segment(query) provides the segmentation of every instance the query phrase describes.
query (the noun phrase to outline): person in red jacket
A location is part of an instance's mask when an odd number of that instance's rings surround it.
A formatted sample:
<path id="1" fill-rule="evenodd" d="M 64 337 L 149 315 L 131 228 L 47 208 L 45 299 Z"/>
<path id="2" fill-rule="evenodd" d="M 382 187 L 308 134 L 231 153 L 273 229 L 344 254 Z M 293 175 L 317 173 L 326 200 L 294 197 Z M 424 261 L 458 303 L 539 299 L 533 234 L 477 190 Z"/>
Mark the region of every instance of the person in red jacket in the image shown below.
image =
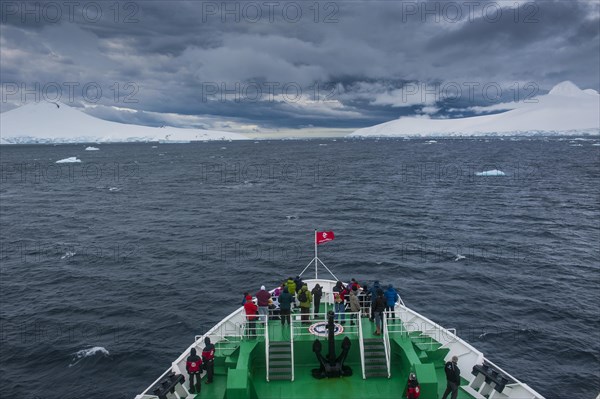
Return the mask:
<path id="1" fill-rule="evenodd" d="M 255 337 L 255 326 L 257 317 L 258 309 L 257 305 L 253 303 L 251 295 L 247 295 L 244 307 L 246 313 L 247 325 L 247 333 L 249 337 Z"/>
<path id="2" fill-rule="evenodd" d="M 192 348 L 190 351 L 190 355 L 186 361 L 186 369 L 188 373 L 189 377 L 190 393 L 200 393 L 201 389 L 201 380 L 202 364 L 202 360 L 196 353 L 196 349 Z"/>
<path id="3" fill-rule="evenodd" d="M 214 368 L 214 360 L 215 346 L 211 342 L 209 337 L 205 337 L 205 346 L 202 352 L 202 359 L 204 366 L 204 368 L 207 372 L 207 379 L 206 384 L 209 384 L 213 382 Z"/>
<path id="4" fill-rule="evenodd" d="M 420 389 L 418 381 L 415 374 L 414 373 L 410 373 L 407 385 L 407 399 L 418 399 L 420 395 Z"/>

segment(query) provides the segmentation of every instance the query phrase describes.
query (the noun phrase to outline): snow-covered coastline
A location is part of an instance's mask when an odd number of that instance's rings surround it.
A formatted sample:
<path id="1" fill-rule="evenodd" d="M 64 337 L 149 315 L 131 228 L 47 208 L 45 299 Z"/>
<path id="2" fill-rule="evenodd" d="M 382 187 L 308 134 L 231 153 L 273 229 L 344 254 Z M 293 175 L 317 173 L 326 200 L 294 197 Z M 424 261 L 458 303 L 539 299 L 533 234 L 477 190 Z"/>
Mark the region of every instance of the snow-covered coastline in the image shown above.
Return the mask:
<path id="1" fill-rule="evenodd" d="M 509 111 L 495 114 L 452 119 L 432 119 L 428 117 L 405 117 L 377 125 L 357 130 L 347 137 L 446 137 L 469 136 L 525 136 L 548 135 L 595 135 L 600 134 L 600 95 L 594 90 L 581 90 L 571 82 L 565 81 L 555 86 L 548 94 L 536 97 L 535 101 L 505 104 Z"/>
<path id="2" fill-rule="evenodd" d="M 249 138 L 240 134 L 228 132 L 197 129 L 190 129 L 170 127 L 154 127 L 126 124 L 108 121 L 94 117 L 68 105 L 45 102 L 28 104 L 1 114 L 0 121 L 0 144 L 24 144 L 37 143 L 41 144 L 64 143 L 98 143 L 121 142 L 146 142 L 153 141 L 177 143 L 195 141 L 228 140 L 244 140 Z"/>

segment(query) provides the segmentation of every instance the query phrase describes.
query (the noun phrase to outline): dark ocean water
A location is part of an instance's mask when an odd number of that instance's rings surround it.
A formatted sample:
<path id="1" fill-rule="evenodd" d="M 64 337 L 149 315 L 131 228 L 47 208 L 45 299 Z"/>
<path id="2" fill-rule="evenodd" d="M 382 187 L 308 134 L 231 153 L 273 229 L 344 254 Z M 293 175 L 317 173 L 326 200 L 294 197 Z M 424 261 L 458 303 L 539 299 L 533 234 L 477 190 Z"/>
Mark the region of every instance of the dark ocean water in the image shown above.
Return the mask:
<path id="1" fill-rule="evenodd" d="M 0 397 L 35 399 L 131 398 L 152 383 L 191 342 L 238 306 L 244 291 L 256 292 L 262 283 L 271 287 L 302 270 L 313 254 L 312 233 L 315 228 L 335 231 L 336 240 L 320 247 L 320 257 L 341 279 L 378 280 L 395 284 L 407 305 L 444 326 L 457 328 L 457 333 L 484 353 L 489 359 L 549 398 L 594 398 L 600 391 L 600 245 L 600 149 L 594 140 L 442 140 L 428 144 L 424 140 L 350 141 L 336 140 L 204 143 L 184 145 L 144 144 L 99 145 L 100 151 L 85 151 L 82 145 L 0 147 L 2 166 L 0 212 L 2 256 L 0 287 Z M 505 177 L 481 177 L 475 172 L 500 169 Z M 56 165 L 55 161 L 76 155 L 83 163 Z M 86 357 L 80 351 L 101 347 Z"/>

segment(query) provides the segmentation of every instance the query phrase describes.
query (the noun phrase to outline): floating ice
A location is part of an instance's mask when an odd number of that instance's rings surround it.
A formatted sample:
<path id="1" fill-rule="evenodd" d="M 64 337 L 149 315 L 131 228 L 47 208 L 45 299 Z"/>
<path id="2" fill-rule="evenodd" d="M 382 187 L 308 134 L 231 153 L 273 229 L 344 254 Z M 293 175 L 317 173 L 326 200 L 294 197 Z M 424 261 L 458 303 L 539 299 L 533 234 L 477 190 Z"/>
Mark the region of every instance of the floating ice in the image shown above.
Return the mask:
<path id="1" fill-rule="evenodd" d="M 61 259 L 67 259 L 72 257 L 76 255 L 76 252 L 72 251 L 67 251 L 62 257 L 61 255 Z"/>
<path id="2" fill-rule="evenodd" d="M 105 357 L 109 356 L 109 352 L 106 348 L 102 347 L 91 347 L 93 348 L 83 349 L 73 354 L 72 363 L 68 366 L 71 367 L 77 364 L 85 358 L 93 356 L 97 354 L 101 354 Z"/>
<path id="3" fill-rule="evenodd" d="M 466 258 L 466 257 L 460 254 L 457 254 L 454 260 L 455 262 Z"/>
<path id="4" fill-rule="evenodd" d="M 491 170 L 482 172 L 478 172 L 477 171 L 476 176 L 503 176 L 507 175 L 503 172 L 499 170 L 493 169 L 495 170 Z"/>
<path id="5" fill-rule="evenodd" d="M 81 160 L 80 160 L 75 157 L 70 157 L 68 158 L 67 158 L 56 161 L 57 164 L 62 163 L 81 163 Z"/>
<path id="6" fill-rule="evenodd" d="M 98 151 L 99 149 L 100 148 L 89 146 L 85 148 L 85 151 Z"/>
<path id="7" fill-rule="evenodd" d="M 121 188 L 115 187 L 110 187 L 109 190 L 111 192 L 117 192 L 121 190 Z"/>
<path id="8" fill-rule="evenodd" d="M 157 146 L 152 146 L 151 148 L 155 149 L 159 147 Z"/>

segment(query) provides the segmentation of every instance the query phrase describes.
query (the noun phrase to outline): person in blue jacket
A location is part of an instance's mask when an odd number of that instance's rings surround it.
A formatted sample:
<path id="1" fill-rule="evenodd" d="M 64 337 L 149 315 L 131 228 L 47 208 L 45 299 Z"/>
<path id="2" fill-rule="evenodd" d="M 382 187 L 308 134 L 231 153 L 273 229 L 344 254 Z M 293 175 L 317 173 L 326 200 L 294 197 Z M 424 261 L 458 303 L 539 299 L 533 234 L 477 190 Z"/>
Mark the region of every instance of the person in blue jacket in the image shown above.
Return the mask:
<path id="1" fill-rule="evenodd" d="M 389 284 L 386 291 L 385 290 L 384 295 L 386 299 L 386 306 L 385 311 L 391 313 L 388 313 L 388 317 L 395 318 L 395 314 L 394 310 L 398 295 L 397 291 L 393 288 L 392 284 Z"/>

